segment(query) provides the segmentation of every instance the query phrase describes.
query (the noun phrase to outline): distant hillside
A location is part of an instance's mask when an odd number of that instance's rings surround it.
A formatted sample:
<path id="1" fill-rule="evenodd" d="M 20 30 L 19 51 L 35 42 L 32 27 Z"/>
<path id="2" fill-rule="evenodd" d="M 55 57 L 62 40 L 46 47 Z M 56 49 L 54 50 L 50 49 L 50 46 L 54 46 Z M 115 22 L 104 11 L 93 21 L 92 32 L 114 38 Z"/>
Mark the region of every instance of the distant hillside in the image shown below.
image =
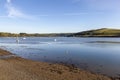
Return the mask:
<path id="1" fill-rule="evenodd" d="M 120 37 L 120 29 L 113 29 L 103 28 L 101 29 L 91 30 L 79 32 L 77 33 L 54 33 L 46 34 L 48 33 L 43 34 L 35 33 L 31 34 L 29 33 L 18 33 L 20 34 L 12 33 L 0 32 L 0 37 L 17 37 L 15 36 L 22 37 L 74 37 L 72 36 L 77 37 Z"/>
<path id="2" fill-rule="evenodd" d="M 0 32 L 0 37 L 17 37 L 15 36 L 22 37 L 67 37 L 68 35 L 72 35 L 74 33 L 48 33 L 44 34 L 34 33 L 33 34 L 27 33 L 20 33 L 18 34 L 14 33 Z"/>
<path id="3" fill-rule="evenodd" d="M 114 29 L 102 28 L 103 29 L 90 30 L 76 33 L 72 35 L 69 36 L 73 37 L 71 36 L 80 37 L 120 37 L 120 29 Z"/>

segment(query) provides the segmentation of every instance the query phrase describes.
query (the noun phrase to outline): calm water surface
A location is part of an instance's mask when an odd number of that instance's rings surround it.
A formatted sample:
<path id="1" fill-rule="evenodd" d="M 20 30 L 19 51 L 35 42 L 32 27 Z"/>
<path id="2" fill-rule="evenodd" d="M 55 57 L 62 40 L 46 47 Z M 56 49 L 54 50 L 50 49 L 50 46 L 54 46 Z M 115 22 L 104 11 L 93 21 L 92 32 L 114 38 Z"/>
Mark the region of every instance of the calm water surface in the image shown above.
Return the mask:
<path id="1" fill-rule="evenodd" d="M 0 47 L 9 51 L 17 55 L 18 56 L 25 58 L 40 61 L 51 62 L 55 63 L 54 62 L 60 63 L 60 62 L 64 63 L 73 64 L 76 66 L 86 70 L 88 70 L 92 72 L 103 74 L 110 76 L 119 76 L 120 74 L 120 38 L 78 38 L 72 37 L 74 38 L 60 37 L 28 37 L 25 39 L 21 37 L 20 39 L 19 37 L 19 44 L 16 43 L 16 38 L 12 37 L 4 38 L 0 38 Z"/>

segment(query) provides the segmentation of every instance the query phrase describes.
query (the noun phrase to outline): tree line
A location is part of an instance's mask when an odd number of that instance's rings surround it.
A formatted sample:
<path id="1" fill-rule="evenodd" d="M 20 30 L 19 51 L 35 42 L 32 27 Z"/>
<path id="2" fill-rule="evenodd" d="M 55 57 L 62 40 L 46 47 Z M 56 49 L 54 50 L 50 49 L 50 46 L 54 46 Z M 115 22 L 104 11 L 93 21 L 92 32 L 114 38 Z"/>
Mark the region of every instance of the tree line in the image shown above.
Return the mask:
<path id="1" fill-rule="evenodd" d="M 19 34 L 15 33 L 12 33 L 0 32 L 0 37 L 66 37 L 71 34 L 73 33 L 53 33 L 43 34 L 35 33 L 31 34 L 25 33 L 17 33 Z"/>

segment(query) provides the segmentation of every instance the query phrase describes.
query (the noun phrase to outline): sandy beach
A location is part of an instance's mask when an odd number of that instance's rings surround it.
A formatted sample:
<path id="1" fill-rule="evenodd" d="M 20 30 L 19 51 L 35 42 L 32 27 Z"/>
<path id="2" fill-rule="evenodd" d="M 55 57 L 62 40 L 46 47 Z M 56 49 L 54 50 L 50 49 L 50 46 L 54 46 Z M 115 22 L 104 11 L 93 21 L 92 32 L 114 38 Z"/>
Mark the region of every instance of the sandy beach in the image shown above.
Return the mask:
<path id="1" fill-rule="evenodd" d="M 60 64 L 54 64 L 42 62 L 40 62 L 29 60 L 14 56 L 12 56 L 8 58 L 1 58 L 0 61 L 0 80 L 111 80 L 111 79 L 105 76 L 100 75 L 96 74 L 93 74 L 87 71 L 82 70 L 71 66 L 67 66 Z M 13 54 L 9 52 L 4 50 L 0 49 L 0 56 L 10 55 Z"/>

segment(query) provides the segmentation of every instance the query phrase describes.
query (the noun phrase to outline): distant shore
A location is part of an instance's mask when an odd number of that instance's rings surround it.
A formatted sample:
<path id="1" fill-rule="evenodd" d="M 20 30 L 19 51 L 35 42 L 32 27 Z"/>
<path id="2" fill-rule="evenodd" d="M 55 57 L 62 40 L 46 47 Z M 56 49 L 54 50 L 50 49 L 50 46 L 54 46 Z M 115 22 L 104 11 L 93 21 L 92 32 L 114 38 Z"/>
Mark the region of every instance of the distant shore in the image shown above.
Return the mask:
<path id="1" fill-rule="evenodd" d="M 95 74 L 89 73 L 91 72 L 81 70 L 72 66 L 67 66 L 60 64 L 52 64 L 43 62 L 39 62 L 25 59 L 15 56 L 10 56 L 12 57 L 4 58 L 0 58 L 0 80 L 111 80 L 110 78 L 102 75 Z M 9 52 L 4 50 L 0 49 L 0 56 L 12 55 L 13 54 Z"/>

